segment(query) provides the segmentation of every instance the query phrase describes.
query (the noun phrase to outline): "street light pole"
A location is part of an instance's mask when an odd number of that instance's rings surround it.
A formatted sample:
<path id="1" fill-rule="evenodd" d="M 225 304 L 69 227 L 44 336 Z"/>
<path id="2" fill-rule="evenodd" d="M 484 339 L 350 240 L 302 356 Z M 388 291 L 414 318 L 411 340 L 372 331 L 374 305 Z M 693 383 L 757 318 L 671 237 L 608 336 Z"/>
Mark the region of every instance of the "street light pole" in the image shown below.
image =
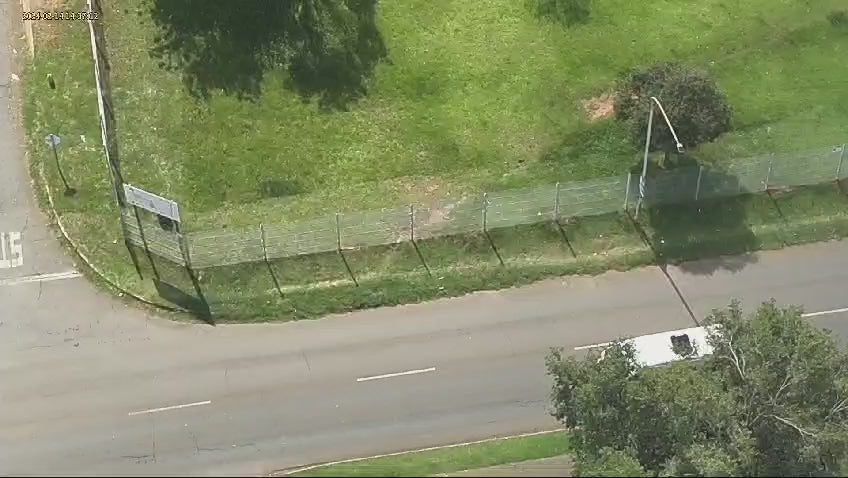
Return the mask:
<path id="1" fill-rule="evenodd" d="M 634 218 L 638 220 L 639 213 L 645 196 L 646 182 L 650 146 L 650 142 L 652 133 L 652 125 L 654 113 L 654 103 L 658 107 L 675 141 L 678 153 L 683 153 L 684 149 L 683 145 L 680 141 L 662 105 L 657 98 L 652 96 L 650 106 L 647 130 L 644 153 L 642 170 L 639 183 L 639 198 Z"/>

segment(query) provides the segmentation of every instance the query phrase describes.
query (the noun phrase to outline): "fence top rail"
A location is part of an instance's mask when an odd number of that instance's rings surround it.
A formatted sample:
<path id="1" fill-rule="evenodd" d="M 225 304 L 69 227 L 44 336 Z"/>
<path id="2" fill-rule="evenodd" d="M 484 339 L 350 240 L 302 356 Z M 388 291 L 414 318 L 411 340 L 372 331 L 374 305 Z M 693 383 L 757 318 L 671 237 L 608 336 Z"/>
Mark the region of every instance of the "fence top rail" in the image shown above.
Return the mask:
<path id="1" fill-rule="evenodd" d="M 553 210 L 562 217 L 609 213 L 628 206 L 628 202 L 639 195 L 639 188 L 631 184 L 636 171 L 623 174 L 577 181 L 543 184 L 486 193 L 464 194 L 458 197 L 422 204 L 407 204 L 368 210 L 329 214 L 290 222 L 278 222 L 226 228 L 191 231 L 185 234 L 192 255 L 203 258 L 204 267 L 214 263 L 218 255 L 221 263 L 230 263 L 240 255 L 254 257 L 256 248 L 273 250 L 275 257 L 327 251 L 334 247 L 358 243 L 372 245 L 396 243 L 406 237 L 434 237 L 471 231 L 489 226 L 497 228 L 526 223 L 550 220 Z M 709 196 L 743 194 L 756 191 L 759 185 L 774 181 L 780 184 L 798 185 L 832 181 L 848 174 L 848 160 L 844 144 L 810 149 L 793 153 L 763 154 L 721 163 L 706 162 L 690 167 L 653 171 L 648 177 L 647 197 L 662 197 L 661 202 L 692 200 Z M 133 236 L 133 242 L 140 241 L 142 232 L 146 241 L 172 247 L 180 242 L 176 234 L 161 229 L 156 221 L 146 218 L 141 220 L 129 211 L 121 215 L 127 234 Z"/>

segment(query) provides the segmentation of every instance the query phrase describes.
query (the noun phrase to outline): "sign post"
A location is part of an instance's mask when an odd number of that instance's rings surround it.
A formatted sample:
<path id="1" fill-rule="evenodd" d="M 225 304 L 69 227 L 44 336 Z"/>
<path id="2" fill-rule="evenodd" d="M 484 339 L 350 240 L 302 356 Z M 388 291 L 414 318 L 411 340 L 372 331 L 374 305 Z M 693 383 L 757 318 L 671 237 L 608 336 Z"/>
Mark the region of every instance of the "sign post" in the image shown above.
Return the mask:
<path id="1" fill-rule="evenodd" d="M 61 139 L 57 134 L 50 133 L 44 138 L 47 145 L 51 146 L 53 153 L 57 169 L 65 189 L 64 194 L 66 197 L 70 197 L 76 194 L 76 190 L 74 188 L 70 187 L 62 170 L 57 150 L 57 146 L 61 143 Z"/>
<path id="2" fill-rule="evenodd" d="M 188 267 L 190 263 L 179 225 L 181 221 L 179 203 L 146 191 L 140 188 L 124 183 L 122 193 L 128 205 L 132 206 L 141 238 L 155 275 L 159 276 L 147 246 L 143 226 L 138 211 L 139 207 L 156 215 L 162 228 L 174 233 L 178 242 L 183 263 Z"/>

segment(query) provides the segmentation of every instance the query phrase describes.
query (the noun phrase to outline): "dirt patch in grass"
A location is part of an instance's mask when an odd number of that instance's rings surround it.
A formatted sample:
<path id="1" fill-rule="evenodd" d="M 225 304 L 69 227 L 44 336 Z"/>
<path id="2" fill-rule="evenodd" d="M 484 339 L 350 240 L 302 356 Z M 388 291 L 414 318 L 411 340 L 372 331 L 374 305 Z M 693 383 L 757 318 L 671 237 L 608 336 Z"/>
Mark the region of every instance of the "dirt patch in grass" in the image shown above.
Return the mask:
<path id="1" fill-rule="evenodd" d="M 46 47 L 51 47 L 56 45 L 61 34 L 60 26 L 57 21 L 29 21 L 32 24 L 33 34 L 40 50 Z M 65 0 L 30 0 L 23 6 L 33 12 L 40 11 L 64 11 L 68 10 Z"/>
<path id="2" fill-rule="evenodd" d="M 614 112 L 614 98 L 612 94 L 607 93 L 602 95 L 591 98 L 582 102 L 585 111 L 591 121 L 595 121 L 604 118 L 610 117 Z"/>

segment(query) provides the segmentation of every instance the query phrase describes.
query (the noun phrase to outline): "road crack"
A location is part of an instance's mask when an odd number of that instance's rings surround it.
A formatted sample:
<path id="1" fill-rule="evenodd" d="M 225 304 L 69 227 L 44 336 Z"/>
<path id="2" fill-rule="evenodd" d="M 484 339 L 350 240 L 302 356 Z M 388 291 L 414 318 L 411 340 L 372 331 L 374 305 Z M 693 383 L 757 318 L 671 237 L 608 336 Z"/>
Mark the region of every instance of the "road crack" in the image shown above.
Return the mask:
<path id="1" fill-rule="evenodd" d="M 307 357 L 304 351 L 302 350 L 301 349 L 301 353 L 306 365 L 307 365 L 308 371 L 312 372 L 311 371 L 311 366 Z"/>

